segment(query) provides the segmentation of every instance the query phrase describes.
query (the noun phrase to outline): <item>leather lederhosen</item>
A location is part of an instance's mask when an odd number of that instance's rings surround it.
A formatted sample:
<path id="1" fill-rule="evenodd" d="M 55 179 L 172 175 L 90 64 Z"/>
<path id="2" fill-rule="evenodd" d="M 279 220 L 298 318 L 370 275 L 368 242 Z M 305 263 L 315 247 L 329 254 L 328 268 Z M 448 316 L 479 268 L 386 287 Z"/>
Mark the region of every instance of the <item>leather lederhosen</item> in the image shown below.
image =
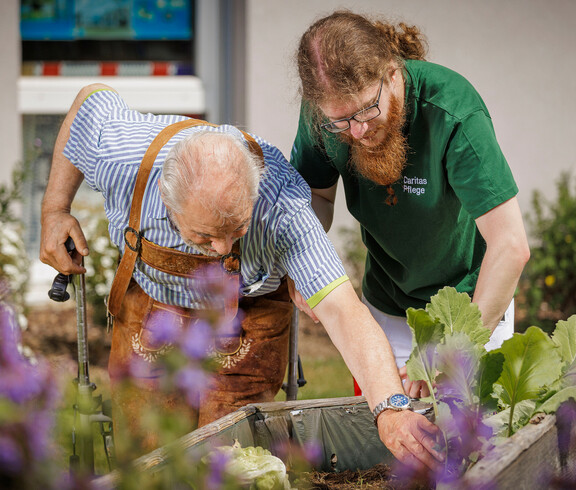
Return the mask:
<path id="1" fill-rule="evenodd" d="M 172 412 L 185 417 L 188 430 L 204 425 L 249 403 L 272 401 L 282 385 L 288 360 L 288 347 L 292 308 L 285 280 L 276 292 L 253 298 L 235 298 L 223 308 L 222 315 L 229 320 L 241 311 L 241 331 L 215 337 L 213 354 L 217 367 L 215 372 L 208 373 L 196 399 L 184 399 L 181 393 L 176 391 L 163 392 L 164 374 L 157 360 L 171 348 L 157 342 L 153 333 L 159 322 L 171 322 L 183 329 L 193 328 L 204 311 L 163 304 L 148 296 L 131 276 L 136 258 L 161 271 L 176 275 L 190 277 L 202 271 L 204 266 L 222 261 L 222 280 L 232 282 L 238 291 L 241 258 L 237 241 L 231 254 L 222 259 L 199 255 L 188 254 L 159 246 L 146 240 L 139 232 L 139 224 L 142 195 L 148 175 L 146 166 L 151 166 L 160 148 L 179 130 L 198 124 L 207 125 L 202 121 L 186 120 L 166 128 L 150 146 L 143 160 L 134 192 L 129 226 L 125 231 L 126 249 L 112 286 L 108 307 L 114 318 L 112 344 L 108 368 L 111 382 L 115 426 L 128 429 L 132 437 L 139 437 L 142 450 L 151 450 L 159 444 L 158 434 L 140 418 L 144 408 L 156 408 L 162 413 Z M 258 144 L 252 139 L 252 151 L 260 150 Z"/>
<path id="2" fill-rule="evenodd" d="M 206 373 L 205 383 L 194 400 L 184 399 L 180 392 L 167 392 L 162 390 L 164 371 L 158 367 L 157 358 L 167 352 L 170 346 L 157 343 L 153 334 L 155 323 L 168 321 L 179 324 L 183 328 L 194 328 L 198 311 L 163 304 L 152 299 L 132 280 L 126 294 L 121 310 L 114 320 L 113 335 L 109 364 L 115 424 L 127 427 L 131 434 L 142 438 L 140 444 L 143 450 L 150 450 L 158 446 L 157 434 L 139 419 L 144 407 L 156 409 L 157 413 L 173 413 L 186 416 L 184 433 L 213 421 L 247 404 L 272 401 L 282 385 L 288 360 L 288 347 L 292 308 L 285 280 L 276 292 L 252 298 L 240 298 L 238 311 L 242 314 L 241 331 L 238 335 L 215 340 L 214 358 L 217 366 L 216 371 Z M 124 383 L 125 375 L 134 366 L 130 373 L 130 383 Z"/>

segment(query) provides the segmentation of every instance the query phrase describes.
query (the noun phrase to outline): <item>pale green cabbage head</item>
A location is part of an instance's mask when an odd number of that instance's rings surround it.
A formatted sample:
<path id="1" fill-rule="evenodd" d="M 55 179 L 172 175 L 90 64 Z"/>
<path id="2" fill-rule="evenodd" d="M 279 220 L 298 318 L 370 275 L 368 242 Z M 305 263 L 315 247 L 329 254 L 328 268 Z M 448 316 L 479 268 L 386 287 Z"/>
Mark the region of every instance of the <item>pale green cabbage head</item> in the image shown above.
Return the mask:
<path id="1" fill-rule="evenodd" d="M 247 447 L 243 448 L 237 443 L 232 446 L 226 446 L 218 447 L 211 451 L 204 459 L 207 463 L 214 457 L 216 453 L 224 454 L 228 459 L 225 469 L 226 472 L 235 478 L 240 485 L 245 486 L 251 490 L 290 490 L 291 486 L 287 475 L 286 468 L 282 460 L 272 454 L 267 450 L 260 447 Z"/>

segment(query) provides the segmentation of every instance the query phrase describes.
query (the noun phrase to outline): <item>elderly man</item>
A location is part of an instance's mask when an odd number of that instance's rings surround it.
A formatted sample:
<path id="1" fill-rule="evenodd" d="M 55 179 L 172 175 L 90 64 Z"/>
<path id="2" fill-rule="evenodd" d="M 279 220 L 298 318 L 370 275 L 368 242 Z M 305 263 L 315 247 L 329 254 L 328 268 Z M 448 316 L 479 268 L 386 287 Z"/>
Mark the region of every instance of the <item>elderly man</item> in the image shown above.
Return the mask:
<path id="1" fill-rule="evenodd" d="M 380 424 L 380 438 L 399 459 L 434 467 L 439 456 L 433 448 L 437 428 L 422 416 L 392 402 L 406 397 L 385 335 L 355 294 L 335 252 L 310 206 L 310 189 L 274 146 L 229 126 L 216 126 L 178 116 L 158 116 L 130 111 L 120 96 L 108 86 L 96 84 L 81 89 L 58 134 L 50 177 L 42 207 L 42 260 L 66 275 L 85 271 L 66 254 L 64 243 L 70 235 L 81 255 L 88 255 L 88 245 L 77 220 L 70 213 L 71 204 L 82 180 L 104 195 L 110 235 L 123 256 L 110 295 L 109 308 L 114 315 L 113 336 L 109 367 L 112 382 L 121 378 L 134 356 L 151 362 L 151 374 L 155 354 L 162 350 L 147 333 L 151 310 L 158 309 L 189 319 L 215 304 L 205 297 L 197 264 L 216 261 L 230 271 L 230 282 L 240 297 L 240 303 L 221 305 L 223 315 L 234 316 L 237 307 L 242 311 L 241 332 L 218 343 L 225 361 L 217 371 L 214 385 L 199 407 L 200 426 L 246 403 L 271 400 L 282 382 L 286 365 L 286 338 L 291 309 L 284 278 L 288 275 L 326 330 L 364 391 L 367 400 L 376 417 L 386 410 L 386 424 Z M 156 397 L 157 380 L 148 375 L 134 400 L 123 400 L 122 410 L 129 412 Z"/>

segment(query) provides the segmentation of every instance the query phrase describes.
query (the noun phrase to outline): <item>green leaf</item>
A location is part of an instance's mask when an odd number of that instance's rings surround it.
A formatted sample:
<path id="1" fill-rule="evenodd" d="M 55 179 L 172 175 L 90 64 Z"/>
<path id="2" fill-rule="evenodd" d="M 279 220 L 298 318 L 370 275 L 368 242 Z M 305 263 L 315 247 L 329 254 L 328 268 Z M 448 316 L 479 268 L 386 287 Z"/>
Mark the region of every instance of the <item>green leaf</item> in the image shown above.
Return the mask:
<path id="1" fill-rule="evenodd" d="M 407 322 L 413 333 L 413 349 L 407 364 L 407 373 L 411 380 L 425 380 L 432 383 L 436 373 L 435 351 L 438 344 L 442 341 L 444 334 L 444 327 L 441 323 L 434 321 L 428 313 L 422 309 L 409 308 L 407 311 Z"/>
<path id="2" fill-rule="evenodd" d="M 510 419 L 511 409 L 510 407 L 496 414 L 484 419 L 484 423 L 493 429 L 494 435 L 498 438 L 505 438 L 519 429 L 523 426 L 526 425 L 535 412 L 536 406 L 536 402 L 532 400 L 525 400 L 520 402 L 516 405 L 514 414 L 510 427 Z M 495 440 L 496 443 L 501 441 Z"/>
<path id="3" fill-rule="evenodd" d="M 442 429 L 444 436 L 448 439 L 454 438 L 459 436 L 459 427 L 453 423 L 453 416 L 451 411 L 449 405 L 439 400 L 436 416 L 435 414 L 435 424 Z"/>
<path id="4" fill-rule="evenodd" d="M 553 342 L 557 345 L 561 356 L 563 367 L 563 373 L 561 378 L 554 387 L 559 390 L 572 386 L 576 386 L 576 315 L 572 315 L 567 321 L 559 321 L 557 324 L 552 336 Z"/>
<path id="5" fill-rule="evenodd" d="M 539 407 L 538 406 L 538 411 L 541 411 L 545 413 L 552 413 L 556 412 L 559 406 L 564 402 L 572 398 L 572 399 L 576 400 L 576 386 L 570 386 L 562 390 L 555 394 L 547 400 Z"/>
<path id="6" fill-rule="evenodd" d="M 572 386 L 576 386 L 576 358 L 571 364 L 566 367 L 565 371 L 561 380 L 560 379 L 560 384 L 561 388 L 569 387 Z"/>
<path id="7" fill-rule="evenodd" d="M 459 398 L 470 405 L 475 404 L 474 397 L 480 363 L 481 352 L 465 333 L 460 332 L 446 337 L 445 343 L 437 346 L 437 369 L 443 374 L 442 379 L 442 384 L 448 386 L 451 391 Z M 442 391 L 439 385 L 439 393 Z"/>
<path id="8" fill-rule="evenodd" d="M 454 287 L 445 287 L 432 297 L 426 309 L 434 319 L 441 322 L 446 326 L 445 335 L 449 335 L 456 332 L 463 332 L 469 335 L 472 341 L 480 345 L 486 344 L 490 337 L 490 332 L 483 325 L 480 311 L 477 305 L 471 302 L 470 296 L 465 293 L 459 293 Z"/>
<path id="9" fill-rule="evenodd" d="M 558 378 L 561 372 L 560 356 L 557 347 L 552 341 L 550 337 L 538 327 L 531 326 L 523 334 L 515 333 L 512 338 L 505 341 L 500 349 L 494 352 L 501 352 L 505 358 L 502 374 L 498 381 L 504 389 L 503 394 L 503 401 L 507 404 L 512 406 L 522 400 L 537 398 L 543 387 L 552 383 Z"/>
<path id="10" fill-rule="evenodd" d="M 576 315 L 572 315 L 568 320 L 558 322 L 552 336 L 552 341 L 558 346 L 562 362 L 565 366 L 569 366 L 575 363 L 576 357 Z"/>
<path id="11" fill-rule="evenodd" d="M 490 351 L 480 358 L 480 363 L 478 385 L 478 394 L 480 401 L 480 403 L 486 407 L 486 409 L 494 409 L 496 404 L 496 400 L 493 395 L 494 385 L 501 376 L 505 359 L 504 356 L 501 352 L 496 352 Z"/>

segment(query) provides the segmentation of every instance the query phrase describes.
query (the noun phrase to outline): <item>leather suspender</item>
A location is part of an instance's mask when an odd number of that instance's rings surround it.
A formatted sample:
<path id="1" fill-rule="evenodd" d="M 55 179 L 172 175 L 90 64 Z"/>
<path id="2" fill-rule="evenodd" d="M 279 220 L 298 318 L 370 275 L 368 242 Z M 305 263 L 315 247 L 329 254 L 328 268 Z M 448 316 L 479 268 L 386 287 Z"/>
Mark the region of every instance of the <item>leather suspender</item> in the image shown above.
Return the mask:
<path id="1" fill-rule="evenodd" d="M 153 164 L 161 148 L 177 133 L 187 128 L 199 125 L 216 127 L 216 125 L 195 119 L 186 119 L 166 127 L 157 135 L 148 148 L 142 160 L 137 176 L 132 198 L 128 225 L 124 231 L 125 249 L 113 281 L 107 304 L 108 311 L 114 316 L 119 312 L 123 299 L 128 287 L 135 265 L 136 260 L 142 249 L 142 242 L 143 238 L 139 231 L 143 196 Z M 254 138 L 245 132 L 241 131 L 246 139 L 251 151 L 259 156 L 263 160 L 262 150 Z M 183 252 L 173 251 L 179 254 Z"/>

